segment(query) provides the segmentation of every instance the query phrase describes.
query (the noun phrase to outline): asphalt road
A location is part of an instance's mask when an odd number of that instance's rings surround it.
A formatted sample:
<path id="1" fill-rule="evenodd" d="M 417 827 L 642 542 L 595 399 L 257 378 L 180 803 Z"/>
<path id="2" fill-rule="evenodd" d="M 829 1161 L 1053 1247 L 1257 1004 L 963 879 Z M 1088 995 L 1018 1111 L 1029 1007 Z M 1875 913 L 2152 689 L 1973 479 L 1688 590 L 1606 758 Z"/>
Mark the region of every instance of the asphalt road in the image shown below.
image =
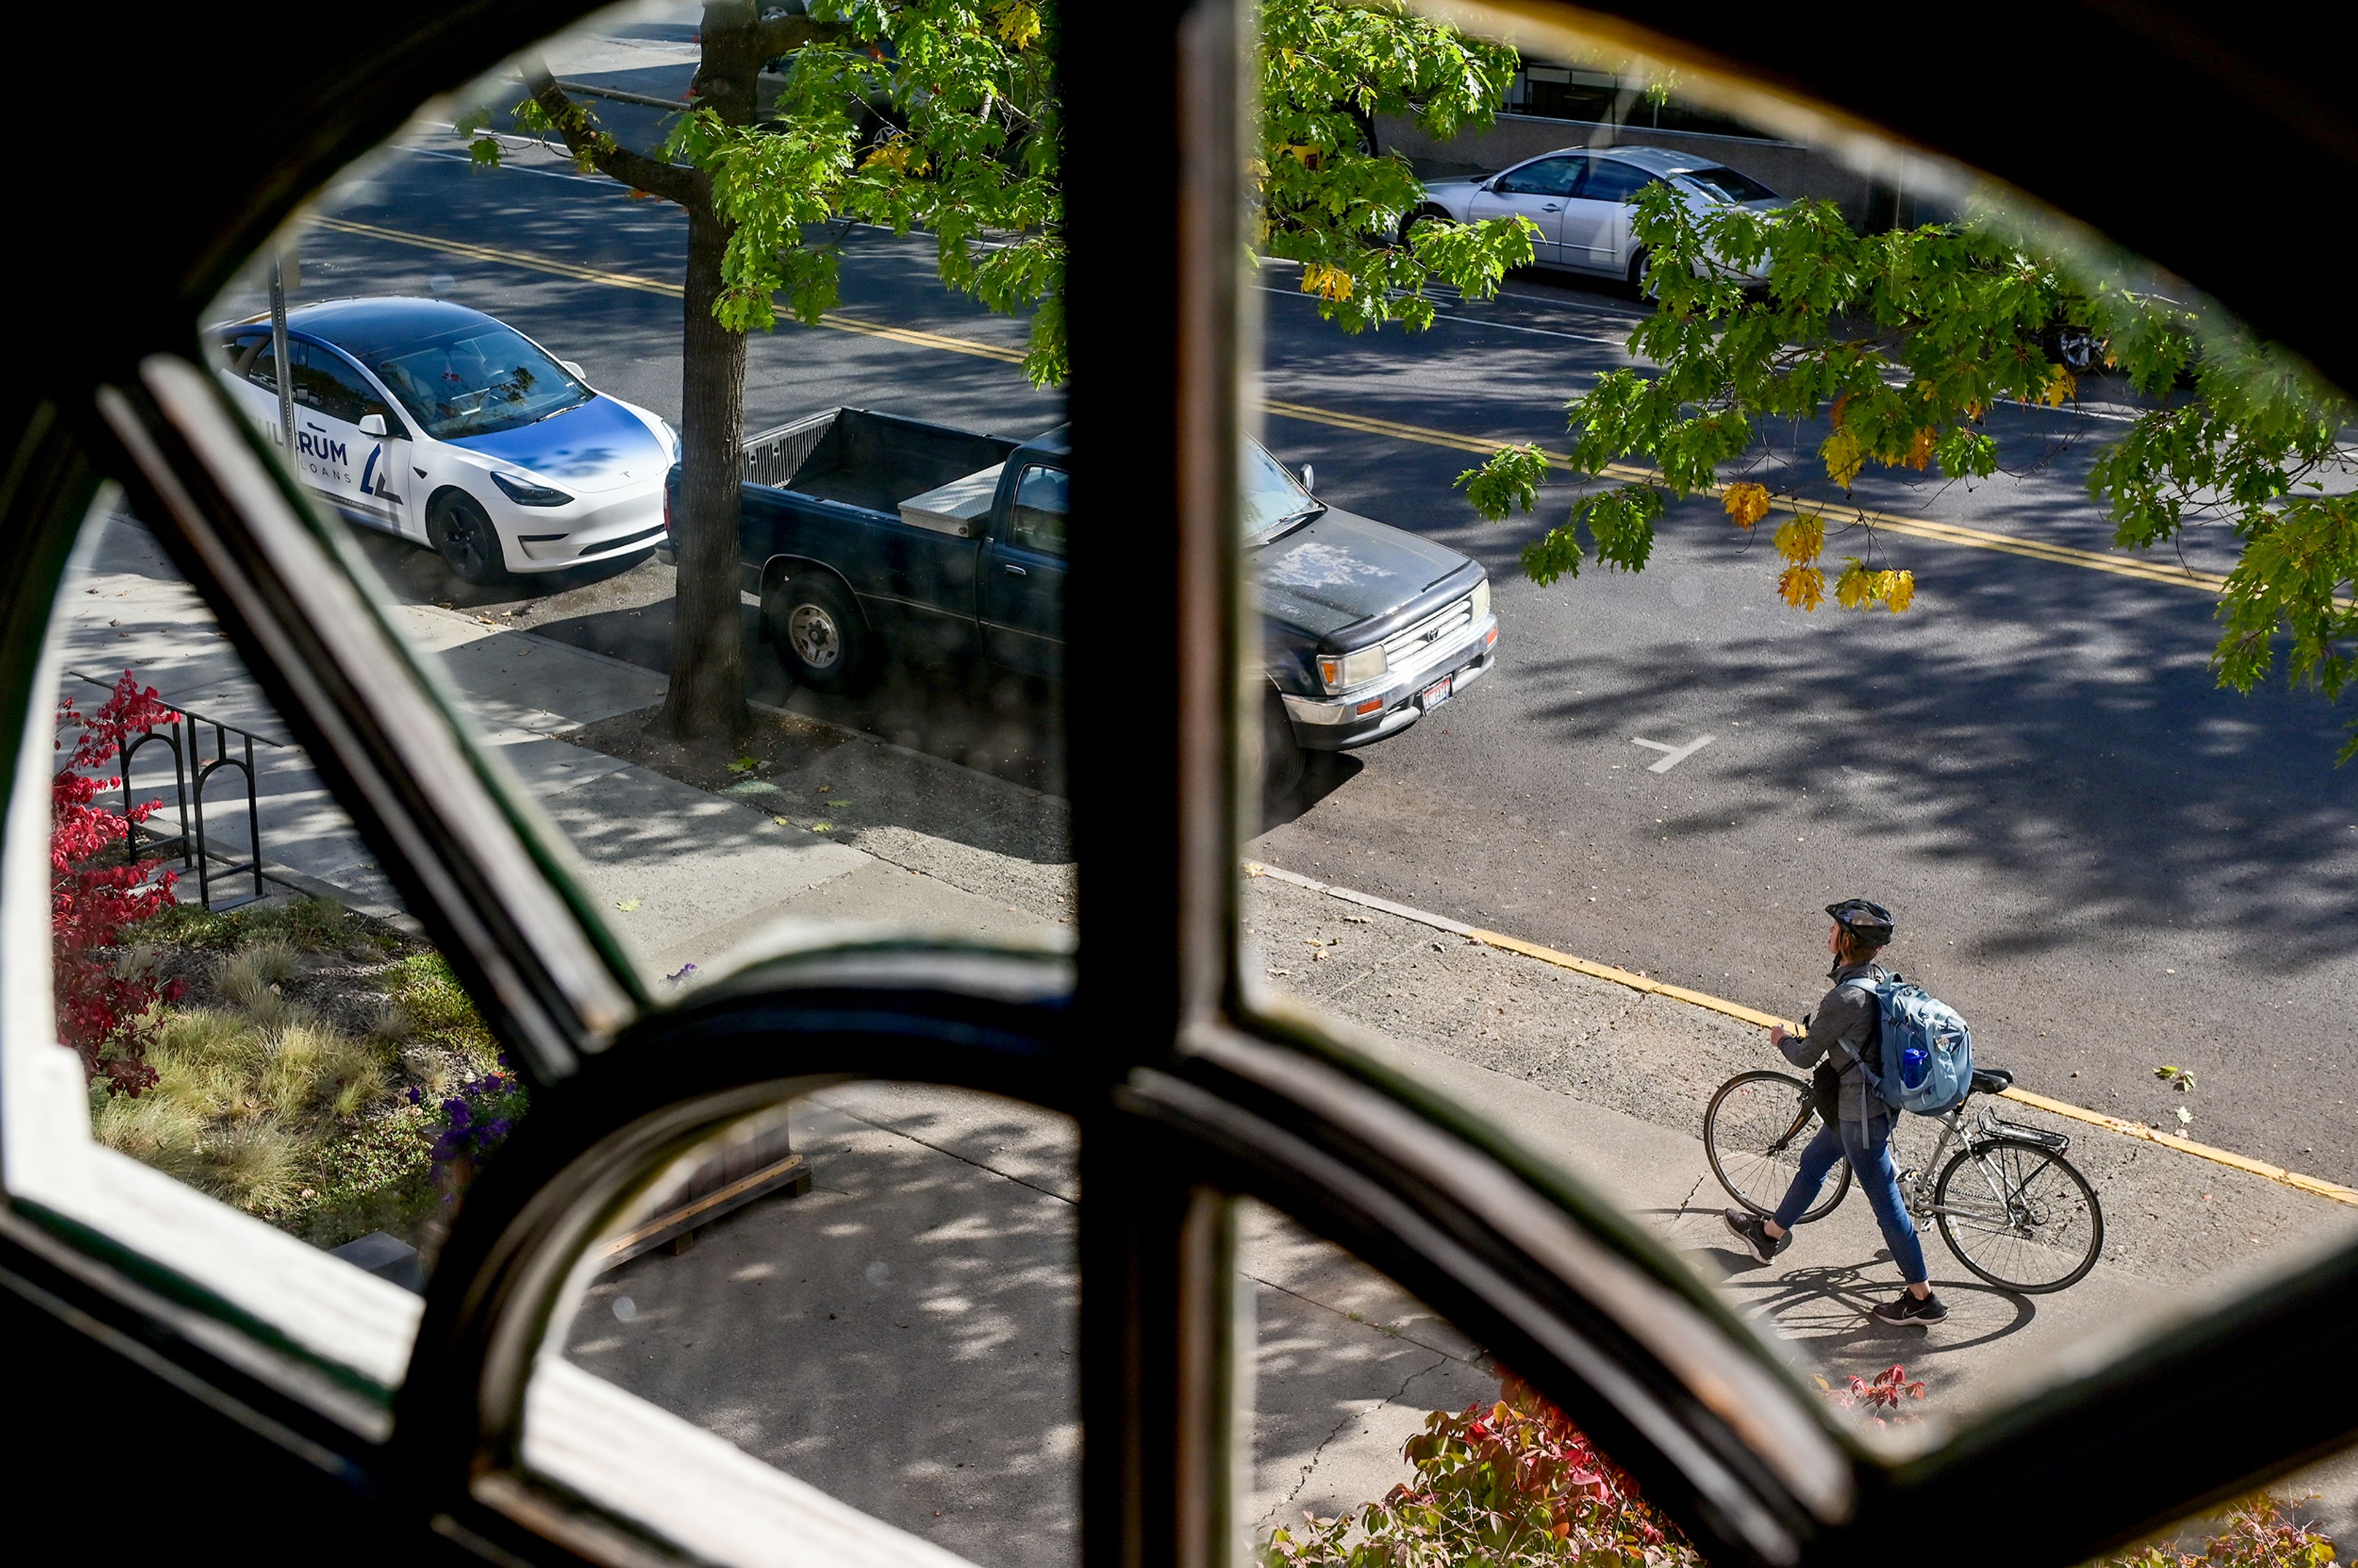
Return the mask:
<path id="1" fill-rule="evenodd" d="M 2334 768 L 2341 719 L 2314 697 L 2218 692 L 2208 672 L 2212 604 L 2201 590 L 1914 537 L 1881 536 L 1881 560 L 1917 572 L 1918 603 L 1907 615 L 1790 611 L 1776 600 L 1772 552 L 1704 503 L 1674 509 L 1642 575 L 1599 571 L 1543 589 L 1520 575 L 1519 550 L 1570 503 L 1552 491 L 1537 520 L 1482 524 L 1450 482 L 1473 457 L 1425 440 L 1272 414 L 1264 438 L 1284 461 L 1315 464 L 1322 498 L 1473 552 L 1494 572 L 1503 669 L 1404 735 L 1317 772 L 1298 807 L 1250 847 L 1271 862 L 1762 1007 L 1799 1013 L 1822 989 L 1825 902 L 1865 892 L 1898 913 L 1894 961 L 1974 1021 L 1979 1055 L 2048 1095 L 2180 1130 L 2199 1138 L 2342 1182 L 2358 1175 L 2358 1066 L 2347 1007 L 2358 940 L 2358 775 Z M 345 231 L 307 238 L 301 296 L 430 291 L 498 313 L 587 367 L 597 385 L 677 417 L 679 218 L 535 152 L 481 174 L 449 140 L 392 153 L 339 191 L 328 210 L 372 228 L 613 274 L 590 279 Z M 1286 403 L 1463 436 L 1565 443 L 1561 404 L 1614 363 L 1638 306 L 1613 289 L 1521 276 L 1492 305 L 1451 304 L 1431 333 L 1342 336 L 1275 270 L 1264 276 L 1265 394 Z M 1020 435 L 1058 423 L 1064 405 L 1002 361 L 844 330 L 784 328 L 752 343 L 746 403 L 752 428 L 847 402 Z M 904 670 L 857 703 L 792 692 L 765 653 L 752 653 L 755 692 L 1051 789 L 1059 773 L 1054 690 L 1040 684 Z M 1965 488 L 1908 473 L 1864 475 L 1857 499 L 1892 512 L 2095 550 L 2109 532 L 2081 488 L 2092 447 L 2120 428 L 2099 414 L 2005 408 L 1993 416 L 2015 476 Z M 452 583 L 423 552 L 373 539 L 370 550 L 396 592 L 460 601 L 656 668 L 666 660 L 668 573 L 654 563 L 486 594 Z M 936 283 L 929 243 L 859 232 L 844 242 L 843 315 L 1016 350 L 1023 329 L 954 299 Z M 2162 1063 L 2193 1069 L 2197 1088 L 2180 1096 L 2153 1076 Z M 2226 542 L 2190 545 L 2190 565 L 2223 570 Z M 1710 738 L 1664 772 L 1665 751 Z"/>

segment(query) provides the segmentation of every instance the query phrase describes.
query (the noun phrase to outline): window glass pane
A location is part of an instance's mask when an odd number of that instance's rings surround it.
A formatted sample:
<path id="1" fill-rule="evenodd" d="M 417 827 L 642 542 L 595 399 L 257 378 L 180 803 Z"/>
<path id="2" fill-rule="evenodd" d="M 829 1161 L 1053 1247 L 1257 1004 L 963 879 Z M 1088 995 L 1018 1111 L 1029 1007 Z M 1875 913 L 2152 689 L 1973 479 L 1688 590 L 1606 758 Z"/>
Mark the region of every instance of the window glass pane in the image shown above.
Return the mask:
<path id="1" fill-rule="evenodd" d="M 1495 188 L 1501 194 L 1521 194 L 1563 196 L 1568 194 L 1578 182 L 1589 160 L 1578 158 L 1544 159 L 1517 169 L 1498 181 Z"/>
<path id="2" fill-rule="evenodd" d="M 1714 199 L 1737 202 L 1775 200 L 1776 193 L 1758 181 L 1734 169 L 1723 166 L 1685 171 L 1681 178 L 1697 186 Z"/>
<path id="3" fill-rule="evenodd" d="M 1065 553 L 1068 482 L 1063 470 L 1035 467 L 1026 470 L 1020 480 L 1011 519 L 1011 540 L 1019 546 L 1060 556 Z"/>
<path id="4" fill-rule="evenodd" d="M 11 1190 L 100 1230 L 384 1387 L 397 1381 L 427 1271 L 469 1177 L 525 1109 L 525 1098 L 471 1001 L 200 598 L 148 529 L 109 495 L 90 514 L 59 594 L 47 651 L 57 677 L 40 751 L 51 770 L 49 897 L 17 906 L 47 909 L 47 974 L 10 972 L 7 983 L 54 997 L 54 1028 L 42 1036 L 19 1011 L 5 1040 Z"/>
<path id="5" fill-rule="evenodd" d="M 1609 201 L 1626 201 L 1654 177 L 1648 171 L 1609 159 L 1592 160 L 1579 193 L 1584 200 Z"/>
<path id="6" fill-rule="evenodd" d="M 2231 529 L 2171 524 L 2148 492 L 2204 514 L 2210 472 L 2123 443 L 2146 420 L 2214 418 L 2274 477 L 2346 491 L 2350 447 L 2298 450 L 2248 418 L 2240 366 L 2260 363 L 2326 427 L 2352 428 L 2350 404 L 2136 259 L 2078 249 L 1961 171 L 1911 164 L 1905 197 L 1809 143 L 1629 136 L 1613 159 L 1672 181 L 1654 228 L 1631 208 L 1549 237 L 1496 281 L 1384 223 L 1335 220 L 1317 255 L 1363 258 L 1381 307 L 1305 263 L 1321 180 L 1375 177 L 1341 141 L 1262 195 L 1290 204 L 1263 267 L 1256 438 L 1286 470 L 1314 466 L 1319 522 L 1243 556 L 1263 638 L 1245 710 L 1263 763 L 1242 903 L 1247 980 L 1386 1042 L 1387 1057 L 1609 1194 L 1837 1385 L 1904 1363 L 1934 1422 L 1967 1416 L 2059 1376 L 2058 1359 L 2354 1231 L 2358 1168 L 2340 996 L 2358 977 L 2331 911 L 2358 891 L 2335 771 L 2344 720 L 2312 693 L 2263 678 L 2247 694 L 2220 687 L 2222 592 L 2244 547 Z M 1830 998 L 1829 906 L 1856 896 L 1896 917 L 1878 960 L 1969 1024 L 1978 1080 L 1954 1125 L 1911 1108 L 1844 1151 L 1809 1091 L 1819 1063 L 1906 1071 L 1857 987 Z M 1379 145 L 1406 152 L 1434 224 L 1481 217 L 1456 168 L 1506 168 L 1545 149 L 1529 125 L 1472 114 L 1446 143 L 1379 114 Z M 1865 294 L 1812 319 L 1803 279 L 1824 266 L 1899 289 L 1941 326 L 1853 353 Z M 1401 42 L 1485 73 L 1564 56 L 1565 36 L 1492 39 L 1437 28 Z M 1301 66 L 1263 71 L 1264 121 L 1297 141 L 1317 123 Z M 1745 390 L 1789 381 L 1789 361 L 1834 377 L 1797 422 Z M 1287 548 L 1308 536 L 1353 595 L 1301 592 Z M 1804 1166 L 1827 1184 L 1794 1195 L 1783 1244 L 1733 1229 L 1775 1219 Z M 1824 253 L 1781 280 L 1768 265 L 1769 240 Z M 1734 429 L 1747 437 L 1701 483 L 1688 461 Z M 2269 589 L 2286 657 L 2302 591 Z M 1808 1017 L 1820 1028 L 1790 1055 L 1768 1034 Z M 1704 392 L 1678 406 L 1646 390 L 1670 373 Z M 2286 489 L 2282 525 L 2325 515 Z M 1642 342 L 1632 334 L 1658 310 L 1681 324 Z M 2162 544 L 2115 547 L 2125 517 Z M 1857 1072 L 1833 1108 L 1862 1116 Z"/>
<path id="7" fill-rule="evenodd" d="M 412 639 L 576 856 L 593 904 L 659 994 L 762 946 L 882 925 L 1030 944 L 1068 942 L 1073 916 L 1062 778 L 1063 567 L 1062 439 L 1061 230 L 1048 185 L 1021 171 L 1043 135 L 1026 114 L 1049 90 L 1046 42 L 962 15 L 934 24 L 995 59 L 992 93 L 933 98 L 938 125 L 840 114 L 841 94 L 788 48 L 740 82 L 754 120 L 721 109 L 729 91 L 704 81 L 705 130 L 679 141 L 691 81 L 744 55 L 698 44 L 729 23 L 668 4 L 596 17 L 420 115 L 319 198 L 282 265 L 292 332 L 354 362 L 330 385 L 320 348 L 299 374 L 294 465 L 319 507 L 352 525 L 398 632 Z M 677 164 L 767 157 L 805 134 L 839 153 L 808 209 L 748 214 L 739 252 L 691 250 Z M 210 309 L 229 395 L 275 441 L 280 416 L 266 349 L 242 368 L 231 351 L 269 326 L 267 255 Z M 925 50 L 847 36 L 874 103 L 906 100 Z M 965 192 L 952 241 L 938 239 L 931 202 L 953 186 Z M 897 237 L 875 203 L 902 203 L 918 228 Z M 577 163 L 563 125 L 592 153 Z"/>
<path id="8" fill-rule="evenodd" d="M 1075 1133 L 1065 1118 L 993 1097 L 914 1086 L 868 1083 L 832 1088 L 736 1124 L 679 1161 L 600 1237 L 559 1313 L 527 1399 L 525 1464 L 713 1561 L 768 1561 L 757 1527 L 767 1519 L 914 1552 L 923 1542 L 987 1568 L 1079 1561 Z M 700 1206 L 717 1190 L 738 1191 L 742 1207 L 708 1224 Z M 646 1455 L 636 1475 L 611 1463 L 624 1450 Z M 706 1454 L 724 1454 L 718 1473 L 687 1474 Z"/>
<path id="9" fill-rule="evenodd" d="M 1694 1563 L 1682 1535 L 1569 1419 L 1448 1321 L 1346 1250 L 1317 1238 L 1261 1204 L 1240 1205 L 1238 1269 L 1250 1317 L 1239 1339 L 1251 1349 L 1250 1476 L 1245 1561 L 1316 1564 L 1499 1562 Z"/>

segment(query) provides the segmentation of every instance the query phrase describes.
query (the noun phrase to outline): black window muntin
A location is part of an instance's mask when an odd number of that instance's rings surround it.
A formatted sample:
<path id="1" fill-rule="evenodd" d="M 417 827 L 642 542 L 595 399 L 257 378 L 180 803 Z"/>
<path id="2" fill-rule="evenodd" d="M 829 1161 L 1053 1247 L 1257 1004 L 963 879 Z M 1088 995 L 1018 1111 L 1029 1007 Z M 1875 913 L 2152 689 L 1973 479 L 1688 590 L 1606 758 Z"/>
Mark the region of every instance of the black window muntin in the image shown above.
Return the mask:
<path id="1" fill-rule="evenodd" d="M 2126 1365 L 2079 1380 L 1927 1465 L 1895 1473 L 1885 1481 L 1891 1500 L 1920 1488 L 1927 1496 L 1997 1495 L 2028 1512 L 2049 1501 L 2071 1516 L 2071 1528 L 2090 1543 L 2158 1509 L 2181 1507 L 2284 1463 L 2298 1451 L 2345 1439 L 2350 1417 L 2334 1400 L 2287 1405 L 2272 1392 L 2277 1376 L 2348 1379 L 2350 1347 L 2337 1318 L 2329 1337 L 2320 1307 L 2345 1299 L 2352 1283 L 2349 1259 L 2334 1255 L 2279 1281 L 2266 1296 L 2243 1302 Z M 2085 196 L 2082 215 L 2130 238 L 2153 233 L 2152 250 L 2165 260 L 2182 255 L 2226 298 L 2245 300 L 2262 326 L 2277 320 L 2328 370 L 2358 364 L 2352 327 L 2309 313 L 2309 325 L 2268 304 L 2259 266 L 2230 258 L 2208 261 L 2199 240 L 2155 230 L 2136 207 L 2143 200 L 2131 183 L 2113 193 L 2053 167 L 2050 146 L 2017 146 L 2006 139 L 2006 125 L 2037 125 L 2036 103 L 2024 101 L 2017 115 L 1997 113 L 2006 91 L 2003 62 L 1972 55 L 1972 40 L 1944 39 L 1962 57 L 1952 75 L 1979 94 L 1971 114 L 1957 106 L 1949 135 L 1924 115 L 1946 106 L 1941 85 L 1895 69 L 1888 92 L 1852 50 L 1831 75 L 1833 62 L 1788 50 L 1773 34 L 1743 34 L 1741 54 L 1764 58 L 1768 68 L 1838 103 L 1855 96 L 1860 107 L 1937 146 L 1978 146 L 1989 152 L 1995 171 L 2033 189 L 2058 189 Z M 274 141 L 271 168 L 291 164 L 297 177 L 273 179 L 273 189 L 307 189 L 333 171 L 342 158 L 390 130 L 425 89 L 463 65 L 470 69 L 523 37 L 492 33 L 481 18 L 395 44 L 369 59 L 373 77 L 334 78 L 339 130 L 334 135 Z M 144 353 L 186 351 L 183 341 L 146 316 L 130 324 L 109 324 L 103 311 L 75 315 L 90 370 L 55 378 L 43 394 L 70 402 L 105 378 L 135 417 L 109 427 L 93 406 L 71 411 L 78 428 L 92 433 L 87 454 L 135 482 L 151 503 L 166 499 L 157 488 L 177 475 L 201 485 L 209 470 L 165 440 L 165 462 L 140 481 L 132 461 L 150 432 L 169 433 L 151 405 L 143 403 L 128 370 Z M 86 500 L 92 475 L 70 436 L 54 435 L 33 470 L 53 485 L 34 498 L 51 528 L 7 531 L 33 570 L 11 574 L 11 660 L 20 657 L 26 603 L 40 604 L 61 553 L 57 520 L 79 510 L 48 505 L 49 502 Z M 229 257 L 244 254 L 259 238 L 260 208 L 238 209 L 241 242 L 205 252 L 213 232 L 190 230 L 194 267 L 213 269 L 181 297 L 208 297 Z M 1159 18 L 1144 53 L 1202 72 L 1201 28 L 1186 32 Z M 2190 98 L 2233 88 L 2181 56 L 2150 62 L 2158 81 L 2176 81 Z M 2340 166 L 2314 148 L 2289 152 L 2279 173 L 2287 179 L 2334 185 Z M 1173 385 L 1156 385 L 1171 356 L 1158 356 L 1144 364 L 1152 412 L 1163 416 L 1195 408 Z M 1068 57 L 1085 66 L 1109 40 L 1083 19 L 1066 30 Z M 1178 445 L 1220 438 L 1217 428 L 1171 418 L 1162 424 Z M 259 622 L 228 618 L 234 638 L 260 649 L 273 633 L 266 616 Z M 1178 123 L 1183 111 L 1178 93 L 1157 87 L 1146 107 Z M 1922 1546 L 1928 1559 L 1942 1562 L 1974 1543 L 1933 1538 Z M 1161 1016 L 1154 988 L 1141 987 L 1129 1016 Z M 1909 45 L 1904 20 L 1885 38 L 1897 66 Z M 2232 65 L 2263 59 L 2266 49 L 2256 44 L 2240 56 L 2234 49 L 2208 52 Z M 8 496 L 12 524 L 30 518 L 22 485 Z M 1136 30 L 1122 39 L 1126 59 L 1134 70 L 1141 54 Z M 11 1232 L 8 1262 L 38 1269 Z M 1856 1530 L 1896 1516 L 1877 1505 L 1851 1528 Z M 551 16 L 538 14 L 507 22 L 509 28 L 545 26 Z M 1154 1319 L 1141 1295 L 1130 1302 L 1138 1324 Z M 238 598 L 242 609 L 267 611 L 271 596 Z M 2072 1540 L 2052 1535 L 2042 1542 L 2054 1552 L 2071 1552 Z M 1135 192 L 1134 165 L 1130 179 L 1108 181 L 1106 191 Z M 2119 34 L 2083 41 L 2135 50 Z M 1890 1537 L 1860 1534 L 1859 1555 Z M 1153 1524 L 1152 1510 L 1132 1509 L 1130 1522 Z M 1129 1228 L 1175 1236 L 1178 1225 Z M 1110 105 L 1099 97 L 1094 108 L 1114 124 Z M 1649 12 L 1648 26 L 1682 26 Z M 320 101 L 306 96 L 300 107 L 316 115 Z M 1188 991 L 1184 975 L 1172 978 L 1173 992 Z M 1156 276 L 1165 285 L 1176 283 L 1176 266 Z M 173 232 L 142 213 L 149 232 Z M 158 265 L 184 264 L 147 250 Z M 1115 1500 L 1139 1504 L 1135 1487 Z M 1130 1553 L 1114 1552 L 1106 1561 L 1131 1561 Z M 1075 103 L 1088 103 L 1088 89 L 1080 88 Z M 8 694 L 13 701 L 27 688 L 17 683 Z M 1154 858 L 1143 851 L 1125 870 Z M 1205 123 L 1199 111 L 1191 124 L 1200 134 Z M 69 1287 L 52 1270 L 43 1279 Z M 1077 801 L 1089 792 L 1076 783 Z M 1166 623 L 1185 631 L 1174 615 Z"/>

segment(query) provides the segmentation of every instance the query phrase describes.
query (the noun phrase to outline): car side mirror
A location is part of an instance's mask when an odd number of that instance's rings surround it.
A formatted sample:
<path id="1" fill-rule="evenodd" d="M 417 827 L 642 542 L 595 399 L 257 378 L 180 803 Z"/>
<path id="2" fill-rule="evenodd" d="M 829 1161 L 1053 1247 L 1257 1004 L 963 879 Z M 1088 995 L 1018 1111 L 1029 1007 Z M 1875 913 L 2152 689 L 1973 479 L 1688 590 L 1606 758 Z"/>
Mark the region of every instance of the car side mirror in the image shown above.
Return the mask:
<path id="1" fill-rule="evenodd" d="M 586 373 L 579 363 L 568 360 L 561 360 L 557 362 L 563 369 L 577 379 L 586 380 Z"/>
<path id="2" fill-rule="evenodd" d="M 358 427 L 362 435 L 373 438 L 385 438 L 389 429 L 384 415 L 371 412 L 362 417 Z"/>
<path id="3" fill-rule="evenodd" d="M 1301 484 L 1304 491 L 1314 492 L 1314 466 L 1305 463 L 1301 469 Z"/>

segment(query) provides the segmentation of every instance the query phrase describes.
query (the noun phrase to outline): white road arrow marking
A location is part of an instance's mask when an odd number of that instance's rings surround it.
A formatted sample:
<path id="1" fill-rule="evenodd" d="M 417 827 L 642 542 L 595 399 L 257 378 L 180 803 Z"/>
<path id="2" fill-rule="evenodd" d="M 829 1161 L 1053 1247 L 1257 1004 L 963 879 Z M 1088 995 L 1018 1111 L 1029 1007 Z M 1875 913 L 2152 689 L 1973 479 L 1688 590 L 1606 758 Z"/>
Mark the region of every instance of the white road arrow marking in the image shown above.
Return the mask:
<path id="1" fill-rule="evenodd" d="M 1633 739 L 1632 743 L 1666 753 L 1659 761 L 1649 765 L 1648 771 L 1658 773 L 1666 773 L 1682 762 L 1712 741 L 1714 736 L 1707 734 L 1682 746 L 1676 746 L 1644 739 Z"/>

